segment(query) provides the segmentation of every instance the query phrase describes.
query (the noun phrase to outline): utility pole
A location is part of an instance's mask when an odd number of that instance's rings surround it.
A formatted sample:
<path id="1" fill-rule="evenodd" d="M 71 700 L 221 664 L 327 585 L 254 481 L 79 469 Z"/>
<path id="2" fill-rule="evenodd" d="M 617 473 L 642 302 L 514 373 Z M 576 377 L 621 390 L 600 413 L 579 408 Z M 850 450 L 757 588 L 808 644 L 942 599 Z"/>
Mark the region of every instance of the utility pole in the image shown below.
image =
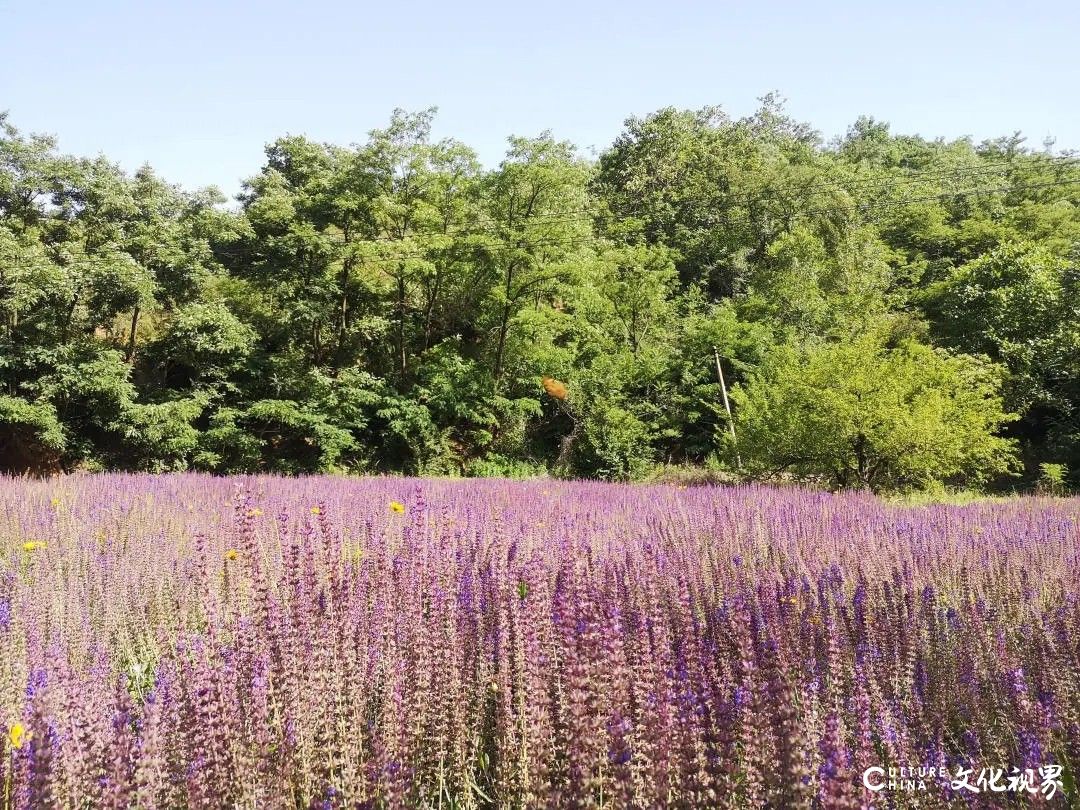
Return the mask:
<path id="1" fill-rule="evenodd" d="M 738 450 L 736 433 L 726 385 L 721 365 L 720 358 L 717 347 L 713 347 L 716 370 L 718 379 L 721 386 L 723 401 L 727 414 L 729 431 L 731 435 L 734 447 L 736 451 L 736 459 L 737 469 L 741 469 L 741 457 Z"/>

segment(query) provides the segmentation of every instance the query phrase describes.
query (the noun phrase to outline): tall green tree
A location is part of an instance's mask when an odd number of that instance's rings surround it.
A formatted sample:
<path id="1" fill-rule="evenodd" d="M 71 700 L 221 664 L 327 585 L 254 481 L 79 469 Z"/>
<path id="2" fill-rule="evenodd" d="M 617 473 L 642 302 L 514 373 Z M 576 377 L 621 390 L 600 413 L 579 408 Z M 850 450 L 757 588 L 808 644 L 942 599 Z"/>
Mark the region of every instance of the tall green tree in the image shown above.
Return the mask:
<path id="1" fill-rule="evenodd" d="M 927 289 L 921 298 L 932 319 L 936 336 L 947 345 L 966 352 L 985 355 L 1002 364 L 1010 371 L 1005 394 L 1012 407 L 1024 415 L 1013 431 L 1023 441 L 1030 472 L 1034 477 L 1040 464 L 1046 461 L 1064 463 L 1074 470 L 1080 469 L 1080 268 L 1077 261 L 1080 251 L 1072 257 L 1057 256 L 1051 249 L 1020 241 L 1003 245 L 957 268 L 949 277 Z"/>
<path id="2" fill-rule="evenodd" d="M 573 274 L 574 257 L 588 247 L 591 231 L 586 208 L 586 185 L 589 175 L 588 164 L 576 157 L 571 143 L 557 141 L 547 132 L 537 138 L 512 137 L 505 159 L 489 178 L 485 190 L 485 213 L 492 237 L 484 249 L 484 259 L 493 269 L 496 282 L 492 294 L 495 313 L 495 337 L 490 372 L 497 389 L 501 383 L 505 369 L 507 344 L 515 313 L 524 305 L 531 302 L 537 305 L 551 297 Z"/>

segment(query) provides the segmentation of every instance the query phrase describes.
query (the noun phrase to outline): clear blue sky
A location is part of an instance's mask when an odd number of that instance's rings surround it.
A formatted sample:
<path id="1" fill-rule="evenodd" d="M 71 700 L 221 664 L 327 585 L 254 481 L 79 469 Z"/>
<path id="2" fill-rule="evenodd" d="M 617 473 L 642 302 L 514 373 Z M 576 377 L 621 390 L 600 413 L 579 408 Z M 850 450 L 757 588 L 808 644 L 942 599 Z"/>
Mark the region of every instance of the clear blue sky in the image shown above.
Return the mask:
<path id="1" fill-rule="evenodd" d="M 864 113 L 889 121 L 899 132 L 983 138 L 1023 131 L 1034 146 L 1053 134 L 1059 148 L 1080 148 L 1080 2 L 998 2 L 838 0 L 817 2 L 593 2 L 501 3 L 452 0 L 403 3 L 338 0 L 232 2 L 225 0 L 95 2 L 0 0 L 0 106 L 21 129 L 55 133 L 64 152 L 91 155 L 101 152 L 131 170 L 148 161 L 165 177 L 190 187 L 214 183 L 231 195 L 261 164 L 263 144 L 286 132 L 343 144 L 364 140 L 367 131 L 386 122 L 393 108 L 440 107 L 436 136 L 452 135 L 472 145 L 487 165 L 498 163 L 508 134 L 533 135 L 546 128 L 584 148 L 609 144 L 627 117 L 670 105 L 694 108 L 717 103 L 737 117 L 753 111 L 758 96 L 775 89 L 789 99 L 788 110 L 831 138 Z"/>

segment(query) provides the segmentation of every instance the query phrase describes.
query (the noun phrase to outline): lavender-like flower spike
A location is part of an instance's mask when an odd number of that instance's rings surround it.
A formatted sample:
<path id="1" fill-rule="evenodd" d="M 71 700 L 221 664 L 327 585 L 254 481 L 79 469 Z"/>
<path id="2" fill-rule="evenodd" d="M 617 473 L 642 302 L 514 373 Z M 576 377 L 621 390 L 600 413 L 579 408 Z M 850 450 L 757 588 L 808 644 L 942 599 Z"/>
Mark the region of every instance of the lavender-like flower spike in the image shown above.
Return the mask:
<path id="1" fill-rule="evenodd" d="M 738 808 L 902 806 L 911 795 L 864 789 L 866 768 L 969 767 L 1061 768 L 1069 775 L 1080 765 L 1080 580 L 1076 501 L 1018 499 L 961 507 L 898 507 L 867 498 L 748 486 L 680 491 L 586 483 L 376 479 L 97 475 L 61 478 L 47 484 L 64 508 L 43 507 L 39 482 L 3 480 L 0 496 L 0 764 L 10 807 L 269 807 L 717 807 Z M 917 797 L 920 807 L 950 807 L 956 792 L 935 783 Z"/>

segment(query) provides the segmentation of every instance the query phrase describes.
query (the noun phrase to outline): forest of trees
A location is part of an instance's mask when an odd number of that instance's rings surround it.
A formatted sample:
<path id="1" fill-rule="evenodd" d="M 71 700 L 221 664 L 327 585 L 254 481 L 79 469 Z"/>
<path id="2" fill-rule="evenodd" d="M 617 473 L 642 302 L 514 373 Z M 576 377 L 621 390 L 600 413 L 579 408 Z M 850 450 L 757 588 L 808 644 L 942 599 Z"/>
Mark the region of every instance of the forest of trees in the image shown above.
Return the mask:
<path id="1" fill-rule="evenodd" d="M 381 473 L 647 478 L 665 465 L 698 465 L 716 473 L 888 491 L 954 486 L 1063 491 L 1080 486 L 1080 156 L 1027 147 L 1019 134 L 981 143 L 903 136 L 867 117 L 828 144 L 770 95 L 753 116 L 733 120 L 720 109 L 666 110 L 627 121 L 617 140 L 593 161 L 551 135 L 509 139 L 504 161 L 486 169 L 465 143 L 431 138 L 434 111 L 395 112 L 386 126 L 350 148 L 287 135 L 267 146 L 264 165 L 231 207 L 217 190 L 181 190 L 145 167 L 130 177 L 107 160 L 65 156 L 52 137 L 22 133 L 0 116 L 0 471 L 39 473 L 83 469 Z M 732 432 L 718 379 L 718 361 L 731 391 Z"/>

